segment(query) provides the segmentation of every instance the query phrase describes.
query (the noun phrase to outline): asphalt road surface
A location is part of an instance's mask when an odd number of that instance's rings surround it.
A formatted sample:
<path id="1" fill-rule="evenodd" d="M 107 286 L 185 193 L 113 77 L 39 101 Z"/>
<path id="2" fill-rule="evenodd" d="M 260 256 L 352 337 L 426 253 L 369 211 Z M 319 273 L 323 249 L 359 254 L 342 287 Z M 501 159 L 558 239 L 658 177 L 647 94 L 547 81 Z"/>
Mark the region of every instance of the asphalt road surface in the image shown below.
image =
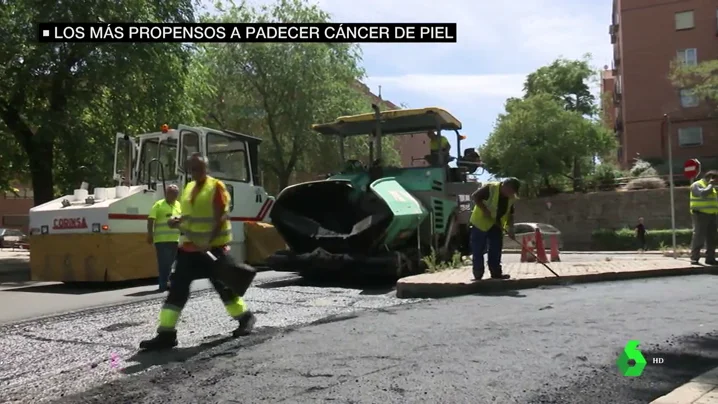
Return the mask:
<path id="1" fill-rule="evenodd" d="M 158 293 L 156 284 L 151 281 L 130 282 L 101 287 L 89 285 L 85 286 L 71 286 L 56 282 L 14 282 L 0 283 L 0 325 L 28 319 L 60 314 L 84 309 L 143 301 L 161 298 L 164 294 Z M 257 274 L 256 282 L 274 281 L 280 279 L 295 278 L 294 274 L 270 271 Z M 206 280 L 197 280 L 192 285 L 192 290 L 197 292 L 211 289 L 211 284 Z"/>
<path id="2" fill-rule="evenodd" d="M 155 285 L 119 285 L 111 288 L 69 287 L 60 283 L 36 282 L 25 281 L 30 277 L 26 273 L 22 278 L 11 282 L 2 279 L 3 259 L 11 259 L 17 261 L 19 256 L 27 256 L 27 252 L 12 252 L 2 251 L 0 255 L 0 325 L 31 318 L 59 314 L 75 310 L 79 310 L 108 305 L 119 304 L 145 300 L 157 297 Z M 582 262 L 601 261 L 609 257 L 614 260 L 656 258 L 660 256 L 650 254 L 642 255 L 622 253 L 572 254 L 565 254 L 561 257 L 563 262 Z M 291 276 L 285 273 L 270 272 L 259 273 L 258 281 L 268 280 Z M 209 289 L 210 285 L 205 281 L 198 281 L 193 284 L 193 289 L 198 291 Z M 519 262 L 520 254 L 504 254 L 504 263 Z"/>
<path id="3" fill-rule="evenodd" d="M 150 370 L 169 361 L 185 360 L 216 345 L 227 342 L 226 338 L 237 325 L 226 315 L 219 299 L 212 290 L 199 290 L 194 293 L 183 313 L 178 326 L 180 346 L 170 357 L 147 357 L 133 358 L 140 340 L 153 336 L 157 325 L 157 315 L 163 300 L 161 296 L 57 316 L 53 316 L 0 326 L 0 402 L 25 403 L 38 403 L 88 389 L 96 385 Z M 324 285 L 318 286 L 304 285 L 291 275 L 270 272 L 259 274 L 257 284 L 247 292 L 246 299 L 251 309 L 257 313 L 259 330 L 255 338 L 321 320 L 331 315 L 346 315 L 370 309 L 378 309 L 411 302 L 395 298 L 393 288 L 389 286 L 367 290 Z M 8 305 L 3 310 L 13 310 Z"/>
<path id="4" fill-rule="evenodd" d="M 0 398 L 16 402 L 40 402 L 63 395 L 58 403 L 171 403 L 181 402 L 240 403 L 298 403 L 321 402 L 354 403 L 564 403 L 568 404 L 647 403 L 718 364 L 715 308 L 718 304 L 717 277 L 707 275 L 526 290 L 513 293 L 417 302 L 398 301 L 389 294 L 333 287 L 281 286 L 251 289 L 247 299 L 259 314 L 259 328 L 253 336 L 199 345 L 204 339 L 233 329 L 214 295 L 202 294 L 191 301 L 180 325 L 181 348 L 171 353 L 133 355 L 137 341 L 152 333 L 158 302 L 142 302 L 0 328 L 0 351 L 6 356 L 0 360 Z M 649 365 L 640 378 L 621 377 L 614 364 L 624 344 L 636 338 L 650 363 L 654 357 L 664 359 L 663 365 Z"/>

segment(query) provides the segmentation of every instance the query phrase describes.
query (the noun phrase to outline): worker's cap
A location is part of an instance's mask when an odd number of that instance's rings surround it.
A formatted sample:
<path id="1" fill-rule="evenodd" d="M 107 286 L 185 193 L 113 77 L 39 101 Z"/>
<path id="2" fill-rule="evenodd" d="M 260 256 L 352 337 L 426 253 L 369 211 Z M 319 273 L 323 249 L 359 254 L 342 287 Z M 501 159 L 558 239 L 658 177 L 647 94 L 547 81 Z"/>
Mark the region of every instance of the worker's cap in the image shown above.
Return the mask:
<path id="1" fill-rule="evenodd" d="M 506 185 L 510 187 L 516 194 L 518 194 L 520 189 L 520 182 L 517 178 L 513 177 L 508 177 L 510 178 L 507 178 L 502 181 L 502 185 Z"/>

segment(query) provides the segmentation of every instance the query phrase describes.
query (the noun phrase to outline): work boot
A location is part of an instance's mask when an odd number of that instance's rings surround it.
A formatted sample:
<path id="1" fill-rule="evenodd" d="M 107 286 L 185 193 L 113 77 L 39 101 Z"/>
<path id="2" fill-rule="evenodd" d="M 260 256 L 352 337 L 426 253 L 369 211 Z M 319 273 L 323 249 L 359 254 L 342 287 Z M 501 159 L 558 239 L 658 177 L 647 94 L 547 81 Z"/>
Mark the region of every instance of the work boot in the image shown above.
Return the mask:
<path id="1" fill-rule="evenodd" d="M 249 335 L 252 331 L 256 322 L 256 318 L 251 311 L 247 311 L 239 317 L 237 319 L 239 323 L 239 327 L 232 332 L 233 337 L 237 337 Z"/>
<path id="2" fill-rule="evenodd" d="M 505 280 L 510 279 L 510 275 L 506 274 L 499 274 L 495 275 L 491 275 L 491 279 L 501 280 Z"/>
<path id="3" fill-rule="evenodd" d="M 150 351 L 154 351 L 170 349 L 175 348 L 178 344 L 176 330 L 170 331 L 158 331 L 158 334 L 154 338 L 147 340 L 141 341 L 139 346 L 141 350 Z"/>

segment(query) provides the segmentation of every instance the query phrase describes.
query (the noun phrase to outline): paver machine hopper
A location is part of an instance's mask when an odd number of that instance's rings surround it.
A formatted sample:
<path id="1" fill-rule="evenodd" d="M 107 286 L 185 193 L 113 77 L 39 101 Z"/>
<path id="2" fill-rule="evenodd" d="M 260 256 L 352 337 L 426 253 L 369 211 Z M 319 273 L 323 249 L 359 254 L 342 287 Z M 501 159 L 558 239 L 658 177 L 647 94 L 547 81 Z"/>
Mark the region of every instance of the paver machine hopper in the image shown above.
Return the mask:
<path id="1" fill-rule="evenodd" d="M 460 133 L 461 123 L 446 110 L 434 108 L 381 111 L 373 104 L 374 113 L 342 117 L 331 123 L 314 125 L 313 129 L 320 134 L 339 138 L 341 160 L 345 161 L 344 145 L 347 137 L 366 136 L 371 146 L 366 164 L 356 160 L 347 160 L 342 170 L 324 180 L 307 182 L 285 188 L 278 196 L 270 216 L 273 224 L 289 247 L 270 256 L 266 263 L 277 271 L 291 271 L 314 277 L 329 273 L 361 273 L 370 276 L 403 276 L 423 272 L 426 268 L 422 259 L 433 251 L 440 258 L 447 259 L 456 253 L 468 254 L 470 195 L 478 186 L 471 176 L 481 165 L 479 156 L 473 148 L 468 149 L 458 158 L 442 155 L 430 165 L 418 167 L 389 167 L 382 162 L 382 137 L 387 136 L 420 136 L 426 139 L 427 131 L 454 132 L 458 151 L 464 138 Z M 448 167 L 451 161 L 456 161 L 456 167 Z"/>

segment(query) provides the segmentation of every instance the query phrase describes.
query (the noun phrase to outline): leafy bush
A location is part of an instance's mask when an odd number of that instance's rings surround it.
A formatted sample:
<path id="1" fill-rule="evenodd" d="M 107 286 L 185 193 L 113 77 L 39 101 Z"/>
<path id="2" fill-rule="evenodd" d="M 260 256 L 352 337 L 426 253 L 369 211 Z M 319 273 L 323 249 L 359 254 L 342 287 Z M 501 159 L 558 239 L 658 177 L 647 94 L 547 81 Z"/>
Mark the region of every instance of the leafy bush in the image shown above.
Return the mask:
<path id="1" fill-rule="evenodd" d="M 660 178 L 656 177 L 640 177 L 631 180 L 626 184 L 624 188 L 628 190 L 651 189 L 658 189 L 665 188 L 666 185 L 664 180 Z"/>
<path id="2" fill-rule="evenodd" d="M 590 184 L 601 190 L 614 190 L 616 187 L 617 178 L 621 177 L 623 173 L 619 169 L 609 164 L 599 164 L 594 171 L 589 177 Z"/>
<path id="3" fill-rule="evenodd" d="M 638 243 L 634 229 L 625 228 L 620 230 L 600 229 L 593 232 L 591 237 L 592 243 L 592 249 L 596 251 L 629 251 L 638 249 Z M 648 250 L 656 250 L 663 246 L 672 246 L 672 232 L 670 229 L 652 230 L 649 229 L 646 239 Z M 692 229 L 676 229 L 676 245 L 690 245 L 692 234 Z"/>

